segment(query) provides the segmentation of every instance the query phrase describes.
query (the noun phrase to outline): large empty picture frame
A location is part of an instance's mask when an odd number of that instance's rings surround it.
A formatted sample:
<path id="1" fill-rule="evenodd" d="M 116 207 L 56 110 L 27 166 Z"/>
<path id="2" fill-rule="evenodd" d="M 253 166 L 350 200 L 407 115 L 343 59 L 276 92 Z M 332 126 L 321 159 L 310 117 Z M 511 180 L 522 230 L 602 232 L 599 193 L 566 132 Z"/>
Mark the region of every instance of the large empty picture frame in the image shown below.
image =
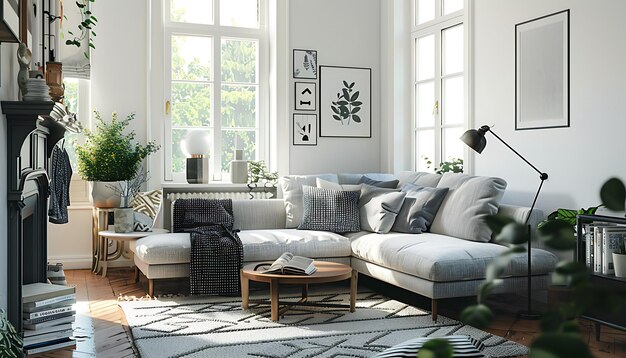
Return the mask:
<path id="1" fill-rule="evenodd" d="M 320 129 L 320 137 L 352 137 L 371 138 L 371 69 L 365 68 L 330 66 L 320 66 Z"/>
<path id="2" fill-rule="evenodd" d="M 570 123 L 569 118 L 569 10 L 565 10 L 515 25 L 516 42 L 516 130 L 569 127 Z"/>

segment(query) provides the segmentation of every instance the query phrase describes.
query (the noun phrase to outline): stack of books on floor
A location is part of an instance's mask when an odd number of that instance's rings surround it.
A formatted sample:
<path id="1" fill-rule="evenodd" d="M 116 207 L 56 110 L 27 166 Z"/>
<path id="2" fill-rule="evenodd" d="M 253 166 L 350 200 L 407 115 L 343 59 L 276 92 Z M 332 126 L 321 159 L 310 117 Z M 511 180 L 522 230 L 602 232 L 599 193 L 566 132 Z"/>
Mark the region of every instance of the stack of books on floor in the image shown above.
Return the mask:
<path id="1" fill-rule="evenodd" d="M 24 341 L 24 350 L 26 354 L 35 354 L 68 347 L 75 345 L 72 326 L 75 316 L 75 311 L 73 306 L 76 302 L 75 287 L 48 284 L 44 283 L 35 283 L 22 286 Z"/>

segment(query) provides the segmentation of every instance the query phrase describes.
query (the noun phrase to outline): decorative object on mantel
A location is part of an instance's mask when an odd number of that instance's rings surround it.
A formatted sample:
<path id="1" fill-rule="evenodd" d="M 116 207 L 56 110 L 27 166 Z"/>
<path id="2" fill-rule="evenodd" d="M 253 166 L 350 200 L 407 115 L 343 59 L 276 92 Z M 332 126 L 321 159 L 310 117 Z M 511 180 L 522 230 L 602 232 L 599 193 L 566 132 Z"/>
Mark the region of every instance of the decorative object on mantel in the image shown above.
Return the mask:
<path id="1" fill-rule="evenodd" d="M 23 101 L 47 101 L 52 102 L 52 99 L 49 94 L 50 90 L 44 79 L 36 78 L 29 78 L 26 82 L 26 90 L 27 94 L 22 97 Z"/>
<path id="2" fill-rule="evenodd" d="M 17 58 L 20 69 L 18 73 L 17 80 L 18 85 L 22 96 L 26 95 L 28 91 L 27 86 L 27 81 L 29 77 L 29 71 L 30 65 L 32 58 L 32 53 L 30 49 L 23 43 L 19 43 L 17 53 Z"/>
<path id="3" fill-rule="evenodd" d="M 50 95 L 54 102 L 62 102 L 64 95 L 63 79 L 62 70 L 62 63 L 58 62 L 47 62 L 46 67 L 46 82 L 50 89 Z"/>
<path id="4" fill-rule="evenodd" d="M 20 334 L 18 334 L 15 328 L 8 320 L 4 309 L 0 309 L 0 356 L 5 357 L 13 357 L 17 358 L 23 355 L 22 349 L 23 341 Z"/>
<path id="5" fill-rule="evenodd" d="M 185 137 L 181 142 L 181 150 L 190 157 L 186 159 L 186 179 L 189 184 L 206 184 L 209 180 L 209 170 L 208 155 L 210 151 L 210 138 L 207 132 L 203 130 L 196 129 L 188 131 Z"/>
<path id="6" fill-rule="evenodd" d="M 527 216 L 524 224 L 527 225 L 528 237 L 530 237 L 530 229 L 529 220 L 545 180 L 548 180 L 548 174 L 538 169 L 514 149 L 491 130 L 489 126 L 484 125 L 477 130 L 468 130 L 459 138 L 468 146 L 479 154 L 483 151 L 487 144 L 485 134 L 489 132 L 526 163 L 535 171 L 540 175 L 540 183 Z M 532 275 L 531 256 L 531 240 L 527 239 L 527 256 L 528 260 L 527 267 L 527 310 L 519 312 L 518 316 L 523 319 L 539 319 L 539 314 L 532 310 L 532 292 L 531 281 Z"/>
<path id="7" fill-rule="evenodd" d="M 85 130 L 85 136 L 86 140 L 84 144 L 75 143 L 78 162 L 78 171 L 84 180 L 92 182 L 92 198 L 94 207 L 119 207 L 121 200 L 120 195 L 110 188 L 113 182 L 126 181 L 134 179 L 142 161 L 150 154 L 155 152 L 161 147 L 152 141 L 142 145 L 133 142 L 135 137 L 134 130 L 127 134 L 122 133 L 128 125 L 135 117 L 135 113 L 131 114 L 123 120 L 118 120 L 117 114 L 113 113 L 111 122 L 105 122 L 98 111 L 94 111 L 96 122 L 96 127 L 95 131 Z"/>

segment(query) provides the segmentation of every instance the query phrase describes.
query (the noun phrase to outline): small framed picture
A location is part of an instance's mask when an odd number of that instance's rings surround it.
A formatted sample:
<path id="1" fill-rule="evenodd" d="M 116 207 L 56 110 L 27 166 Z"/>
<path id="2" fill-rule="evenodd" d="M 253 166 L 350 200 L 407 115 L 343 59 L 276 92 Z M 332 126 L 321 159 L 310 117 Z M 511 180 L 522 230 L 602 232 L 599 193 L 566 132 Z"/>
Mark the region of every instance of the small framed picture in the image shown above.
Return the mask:
<path id="1" fill-rule="evenodd" d="M 317 114 L 293 114 L 293 146 L 317 146 Z"/>
<path id="2" fill-rule="evenodd" d="M 295 82 L 295 110 L 312 111 L 316 111 L 316 84 L 312 82 Z"/>
<path id="3" fill-rule="evenodd" d="M 309 50 L 293 49 L 293 78 L 310 79 L 317 79 L 317 50 Z"/>

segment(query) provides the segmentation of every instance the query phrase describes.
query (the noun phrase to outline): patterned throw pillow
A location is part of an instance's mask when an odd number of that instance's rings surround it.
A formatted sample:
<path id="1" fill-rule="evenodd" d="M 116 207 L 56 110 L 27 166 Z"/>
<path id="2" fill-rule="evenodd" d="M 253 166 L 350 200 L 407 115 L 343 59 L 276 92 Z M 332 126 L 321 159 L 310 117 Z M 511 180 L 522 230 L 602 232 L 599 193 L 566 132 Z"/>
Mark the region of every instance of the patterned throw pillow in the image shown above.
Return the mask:
<path id="1" fill-rule="evenodd" d="M 142 192 L 136 194 L 131 202 L 131 205 L 134 211 L 134 231 L 143 232 L 147 232 L 151 231 L 161 206 L 162 198 L 162 190 L 152 190 L 154 191 Z"/>
<path id="2" fill-rule="evenodd" d="M 360 227 L 358 201 L 360 193 L 355 191 L 341 191 L 329 190 L 308 186 L 303 186 L 303 195 L 304 213 L 302 222 L 297 229 L 308 230 L 328 231 L 339 233 L 360 231 Z"/>

